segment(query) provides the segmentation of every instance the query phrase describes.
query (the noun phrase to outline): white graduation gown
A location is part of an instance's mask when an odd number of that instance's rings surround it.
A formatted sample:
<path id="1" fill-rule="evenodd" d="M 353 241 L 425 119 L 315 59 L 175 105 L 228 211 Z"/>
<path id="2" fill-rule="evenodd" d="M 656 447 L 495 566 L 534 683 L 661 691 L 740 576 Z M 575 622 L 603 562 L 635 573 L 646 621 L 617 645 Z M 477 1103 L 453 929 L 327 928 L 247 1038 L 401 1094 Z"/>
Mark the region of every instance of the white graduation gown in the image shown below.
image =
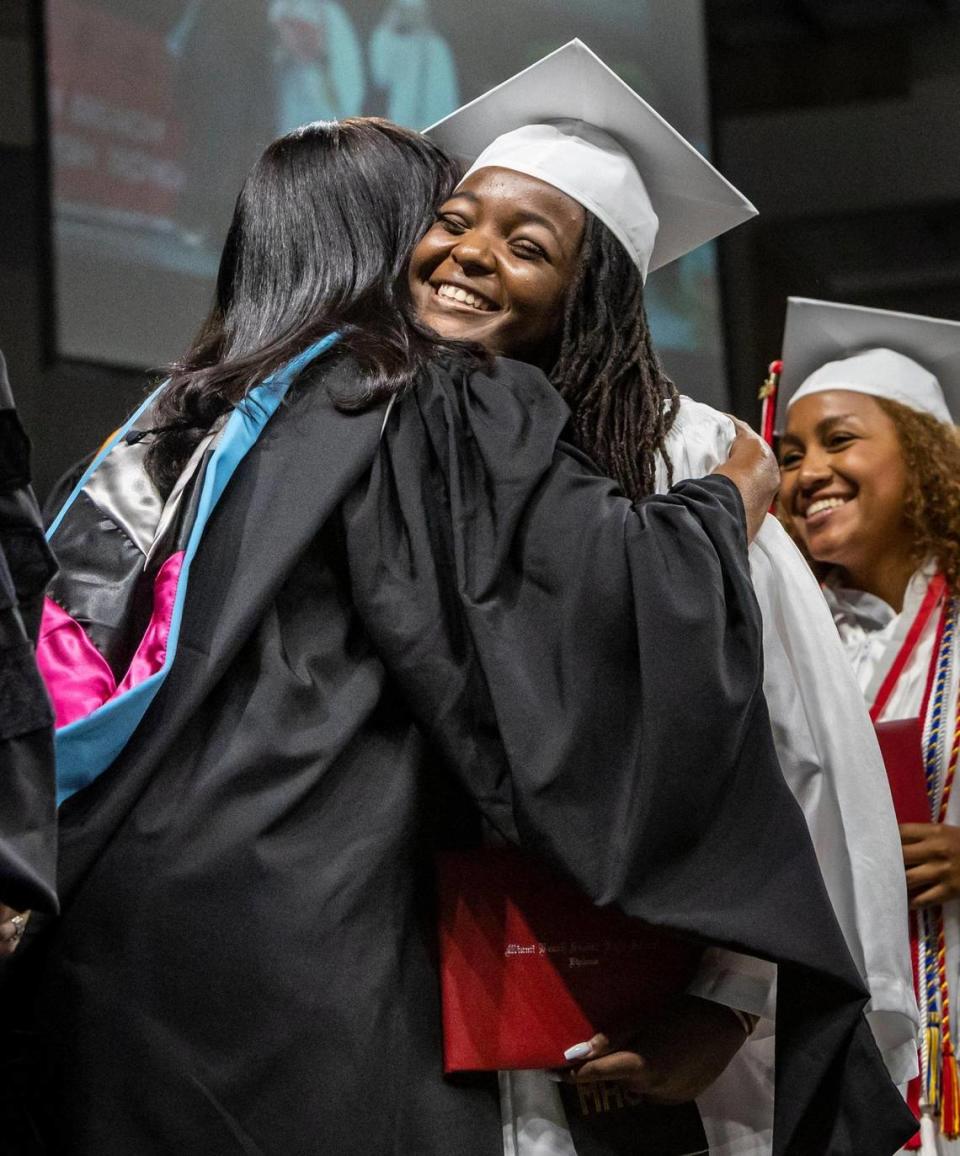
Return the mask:
<path id="1" fill-rule="evenodd" d="M 828 580 L 824 592 L 849 660 L 868 705 L 872 705 L 883 679 L 900 649 L 901 644 L 922 603 L 936 566 L 928 564 L 915 573 L 908 585 L 900 615 L 879 598 L 862 591 L 844 589 L 834 580 Z M 930 617 L 880 716 L 880 721 L 916 717 L 921 712 L 928 673 L 936 638 L 938 614 L 934 613 Z M 948 973 L 952 985 L 951 992 L 960 995 L 960 901 L 955 900 L 943 905 Z M 960 1141 L 946 1141 L 936 1128 L 924 1123 L 922 1156 L 960 1156 Z M 949 673 L 946 716 L 951 727 L 956 717 L 960 672 L 960 661 L 955 660 Z M 954 790 L 948 803 L 946 822 L 960 826 L 960 795 Z M 955 1001 L 950 1009 L 953 1038 L 957 1040 L 958 1014 Z M 941 781 L 946 767 L 940 766 Z"/>
<path id="2" fill-rule="evenodd" d="M 750 548 L 751 569 L 763 619 L 765 672 L 764 683 L 780 765 L 806 816 L 827 888 L 851 952 L 872 995 L 868 1016 L 894 1082 L 904 1084 L 916 1071 L 917 1014 L 907 936 L 907 903 L 898 834 L 879 749 L 862 698 L 820 590 L 804 559 L 775 518 L 768 517 Z M 772 1149 L 774 1062 L 775 967 L 728 951 L 709 951 L 691 992 L 761 1016 L 759 1026 L 717 1082 L 697 1101 L 712 1156 L 768 1156 Z M 576 1156 L 556 1089 L 543 1072 L 500 1073 L 505 1156 Z M 726 459 L 735 431 L 731 420 L 711 408 L 684 398 L 666 444 L 675 480 L 702 476 Z M 657 489 L 668 489 L 666 466 L 659 463 Z"/>

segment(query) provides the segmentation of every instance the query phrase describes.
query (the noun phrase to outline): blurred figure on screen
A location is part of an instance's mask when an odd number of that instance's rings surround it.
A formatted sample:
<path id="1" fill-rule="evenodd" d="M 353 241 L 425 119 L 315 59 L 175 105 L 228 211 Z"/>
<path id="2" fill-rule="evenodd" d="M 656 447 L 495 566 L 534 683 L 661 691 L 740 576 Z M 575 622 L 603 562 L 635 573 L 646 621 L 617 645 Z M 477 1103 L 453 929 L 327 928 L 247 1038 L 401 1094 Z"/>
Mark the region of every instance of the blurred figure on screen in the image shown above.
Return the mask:
<path id="1" fill-rule="evenodd" d="M 361 46 L 352 22 L 344 8 L 330 0 L 271 0 L 269 18 L 275 34 L 274 56 L 277 102 L 276 132 L 283 133 L 305 123 L 317 120 L 332 120 L 358 114 L 362 111 L 365 85 Z"/>
<path id="2" fill-rule="evenodd" d="M 394 122 L 414 128 L 424 128 L 452 111 L 459 102 L 455 62 L 449 44 L 433 27 L 427 0 L 392 0 L 370 38 L 369 59 L 372 79 L 377 86 L 387 91 L 386 117 Z"/>
<path id="3" fill-rule="evenodd" d="M 274 135 L 271 28 L 266 0 L 191 0 L 181 5 L 165 32 L 166 48 L 175 65 L 175 89 L 177 115 L 183 127 L 182 165 L 187 177 L 178 197 L 176 217 L 195 245 L 202 245 L 214 260 L 229 222 L 236 190 L 265 142 Z"/>

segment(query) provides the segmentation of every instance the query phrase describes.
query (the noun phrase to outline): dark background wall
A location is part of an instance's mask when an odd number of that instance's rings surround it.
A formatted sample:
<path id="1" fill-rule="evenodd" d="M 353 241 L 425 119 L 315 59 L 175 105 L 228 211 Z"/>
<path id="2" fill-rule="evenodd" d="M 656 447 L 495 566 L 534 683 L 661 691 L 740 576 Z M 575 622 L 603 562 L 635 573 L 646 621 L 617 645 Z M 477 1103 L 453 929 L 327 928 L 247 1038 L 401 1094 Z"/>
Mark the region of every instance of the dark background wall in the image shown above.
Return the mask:
<path id="1" fill-rule="evenodd" d="M 733 406 L 745 416 L 757 414 L 753 397 L 768 362 L 778 355 L 786 295 L 791 294 L 960 319 L 960 4 L 955 0 L 707 0 L 715 149 L 723 173 L 749 194 L 760 211 L 759 219 L 720 242 Z"/>
<path id="2" fill-rule="evenodd" d="M 98 446 L 140 396 L 147 380 L 144 375 L 56 361 L 52 353 L 52 319 L 49 312 L 46 163 L 44 140 L 37 130 L 43 111 L 39 0 L 0 0 L 0 349 L 5 355 L 19 411 L 33 442 L 33 473 L 38 494 L 44 495 L 61 472 L 76 459 Z"/>
<path id="3" fill-rule="evenodd" d="M 720 242 L 732 407 L 747 418 L 756 419 L 755 394 L 767 362 L 778 354 L 785 296 L 790 293 L 960 318 L 960 0 L 707 0 L 714 156 L 724 173 L 753 199 L 762 216 Z M 0 340 L 24 420 L 34 440 L 34 474 L 41 493 L 73 459 L 94 448 L 143 393 L 146 375 L 55 361 L 51 356 L 47 270 L 45 158 L 42 135 L 37 132 L 41 103 L 38 0 L 3 0 L 0 4 Z"/>

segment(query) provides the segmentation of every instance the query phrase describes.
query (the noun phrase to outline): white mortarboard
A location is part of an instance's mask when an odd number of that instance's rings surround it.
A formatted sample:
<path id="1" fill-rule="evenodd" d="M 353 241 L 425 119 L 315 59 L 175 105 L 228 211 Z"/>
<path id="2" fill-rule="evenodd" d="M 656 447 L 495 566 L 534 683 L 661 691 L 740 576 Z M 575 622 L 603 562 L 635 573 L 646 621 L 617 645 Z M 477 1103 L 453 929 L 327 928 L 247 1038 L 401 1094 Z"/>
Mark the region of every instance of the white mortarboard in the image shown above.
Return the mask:
<path id="1" fill-rule="evenodd" d="M 475 170 L 481 167 L 509 168 L 549 183 L 586 207 L 611 230 L 631 256 L 644 276 L 757 214 L 755 208 L 682 137 L 668 123 L 578 39 L 567 44 L 425 130 L 432 140 Z"/>
<path id="2" fill-rule="evenodd" d="M 884 310 L 789 297 L 784 337 L 776 429 L 782 433 L 790 405 L 801 397 L 830 390 L 842 390 L 890 399 L 949 423 L 960 411 L 960 322 Z"/>

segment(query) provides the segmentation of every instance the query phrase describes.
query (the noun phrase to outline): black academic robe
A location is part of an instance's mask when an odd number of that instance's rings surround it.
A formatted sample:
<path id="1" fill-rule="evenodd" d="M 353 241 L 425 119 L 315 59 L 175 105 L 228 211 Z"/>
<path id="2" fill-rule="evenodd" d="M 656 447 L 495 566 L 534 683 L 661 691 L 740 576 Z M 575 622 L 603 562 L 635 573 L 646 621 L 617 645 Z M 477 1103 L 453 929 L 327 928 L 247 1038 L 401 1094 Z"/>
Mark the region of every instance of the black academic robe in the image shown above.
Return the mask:
<path id="1" fill-rule="evenodd" d="M 780 962 L 777 1154 L 889 1156 L 910 1130 L 861 1013 L 865 995 L 829 907 L 802 816 L 777 767 L 761 686 L 761 628 L 747 565 L 744 516 L 737 489 L 722 476 L 685 483 L 634 506 L 564 439 L 568 411 L 538 370 L 502 361 L 490 373 L 434 366 L 394 405 L 381 440 L 382 407 L 347 415 L 331 403 L 358 388 L 353 363 L 341 357 L 306 373 L 242 464 L 211 521 L 193 567 L 176 662 L 150 710 L 117 762 L 61 809 L 61 915 L 18 961 L 13 984 L 40 1070 L 21 1097 L 53 1152 L 88 1155 L 497 1156 L 503 1148 L 494 1078 L 443 1079 L 431 861 L 439 841 L 478 839 L 478 817 L 567 873 L 595 899 L 650 921 Z"/>
<path id="2" fill-rule="evenodd" d="M 56 824 L 51 708 L 36 666 L 33 648 L 43 592 L 56 567 L 44 540 L 39 511 L 29 484 L 29 443 L 17 415 L 7 379 L 4 359 L 0 353 L 0 903 L 19 909 L 55 910 Z"/>

